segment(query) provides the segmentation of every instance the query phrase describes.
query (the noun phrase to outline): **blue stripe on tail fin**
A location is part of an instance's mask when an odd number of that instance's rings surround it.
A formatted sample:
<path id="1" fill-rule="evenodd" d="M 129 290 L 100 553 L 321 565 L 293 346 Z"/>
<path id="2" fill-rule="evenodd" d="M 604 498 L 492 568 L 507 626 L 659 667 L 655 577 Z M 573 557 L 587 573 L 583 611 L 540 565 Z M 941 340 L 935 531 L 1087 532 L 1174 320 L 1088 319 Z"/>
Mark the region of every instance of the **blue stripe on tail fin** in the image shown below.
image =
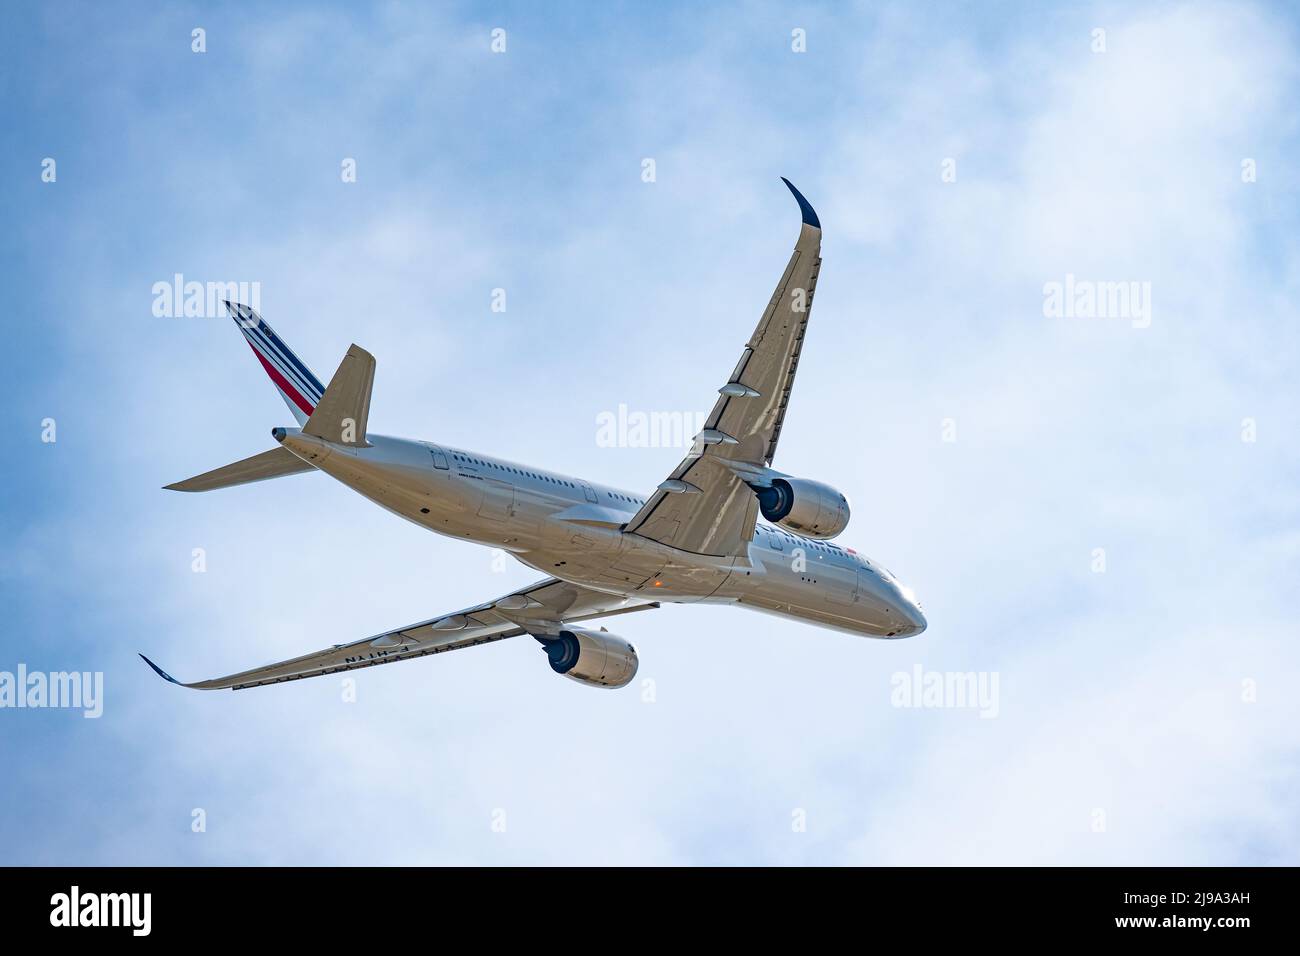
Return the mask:
<path id="1" fill-rule="evenodd" d="M 304 425 L 319 403 L 325 388 L 307 366 L 296 356 L 257 312 L 248 306 L 226 300 L 225 304 L 232 317 L 298 423 Z"/>

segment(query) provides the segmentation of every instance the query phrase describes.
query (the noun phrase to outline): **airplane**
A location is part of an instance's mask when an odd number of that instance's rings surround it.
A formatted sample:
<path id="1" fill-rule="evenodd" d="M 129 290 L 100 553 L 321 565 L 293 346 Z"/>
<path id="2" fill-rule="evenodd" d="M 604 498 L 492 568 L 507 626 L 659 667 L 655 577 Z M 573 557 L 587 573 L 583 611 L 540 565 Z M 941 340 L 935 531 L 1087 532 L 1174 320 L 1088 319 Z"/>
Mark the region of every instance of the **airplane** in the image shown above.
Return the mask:
<path id="1" fill-rule="evenodd" d="M 821 224 L 811 204 L 783 177 L 800 208 L 802 223 L 795 248 L 770 300 L 685 458 L 647 495 L 445 444 L 371 434 L 368 419 L 376 363 L 373 356 L 353 343 L 326 387 L 253 309 L 227 300 L 227 308 L 299 425 L 272 429 L 277 448 L 165 487 L 176 491 L 199 492 L 321 470 L 392 513 L 440 534 L 503 550 L 547 577 L 500 598 L 366 638 L 220 678 L 182 684 L 141 654 L 158 676 L 187 688 L 237 690 L 393 663 L 526 635 L 540 643 L 554 672 L 591 687 L 620 688 L 634 680 L 640 660 L 633 644 L 590 621 L 659 608 L 663 602 L 729 604 L 863 636 L 896 640 L 924 632 L 928 622 L 913 592 L 882 566 L 832 542 L 850 523 L 847 497 L 830 485 L 772 469 L 803 344 L 820 267 Z"/>

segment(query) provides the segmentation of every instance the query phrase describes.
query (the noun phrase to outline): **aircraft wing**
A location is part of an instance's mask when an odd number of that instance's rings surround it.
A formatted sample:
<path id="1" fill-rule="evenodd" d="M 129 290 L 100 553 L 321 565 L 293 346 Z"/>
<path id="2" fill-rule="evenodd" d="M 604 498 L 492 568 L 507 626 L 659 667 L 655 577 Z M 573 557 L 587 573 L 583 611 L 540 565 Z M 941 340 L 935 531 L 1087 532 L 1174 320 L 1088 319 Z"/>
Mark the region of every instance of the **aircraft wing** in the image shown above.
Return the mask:
<path id="1" fill-rule="evenodd" d="M 524 634 L 546 635 L 557 633 L 562 625 L 658 607 L 659 603 L 619 597 L 549 577 L 490 602 L 346 644 L 336 645 L 303 656 L 206 681 L 183 683 L 172 677 L 143 655 L 139 656 L 167 681 L 196 689 L 242 689 L 397 662 L 496 641 Z"/>
<path id="2" fill-rule="evenodd" d="M 755 476 L 773 462 L 799 360 L 820 265 L 821 226 L 815 211 L 789 180 L 783 180 L 799 203 L 803 222 L 794 251 L 758 324 L 729 379 L 718 390 L 720 395 L 690 453 L 651 496 L 623 530 L 693 553 L 724 556 L 743 556 L 753 535 L 759 509 L 756 494 L 741 475 Z"/>

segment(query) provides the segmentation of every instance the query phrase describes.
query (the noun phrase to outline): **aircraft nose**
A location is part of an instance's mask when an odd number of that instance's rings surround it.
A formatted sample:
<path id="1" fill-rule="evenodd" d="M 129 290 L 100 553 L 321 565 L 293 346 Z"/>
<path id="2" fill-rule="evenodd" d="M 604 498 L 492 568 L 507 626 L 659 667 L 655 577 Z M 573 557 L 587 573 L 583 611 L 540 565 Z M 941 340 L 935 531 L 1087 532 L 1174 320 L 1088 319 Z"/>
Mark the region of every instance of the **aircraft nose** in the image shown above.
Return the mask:
<path id="1" fill-rule="evenodd" d="M 897 636 L 902 637 L 908 637 L 918 635 L 926 630 L 928 623 L 921 609 L 919 604 L 909 590 L 901 589 L 898 612 L 904 623 L 898 627 Z"/>
<path id="2" fill-rule="evenodd" d="M 911 602 L 908 606 L 903 609 L 904 615 L 908 620 L 910 627 L 909 636 L 915 636 L 925 631 L 928 625 L 927 621 L 919 606 L 915 602 Z"/>

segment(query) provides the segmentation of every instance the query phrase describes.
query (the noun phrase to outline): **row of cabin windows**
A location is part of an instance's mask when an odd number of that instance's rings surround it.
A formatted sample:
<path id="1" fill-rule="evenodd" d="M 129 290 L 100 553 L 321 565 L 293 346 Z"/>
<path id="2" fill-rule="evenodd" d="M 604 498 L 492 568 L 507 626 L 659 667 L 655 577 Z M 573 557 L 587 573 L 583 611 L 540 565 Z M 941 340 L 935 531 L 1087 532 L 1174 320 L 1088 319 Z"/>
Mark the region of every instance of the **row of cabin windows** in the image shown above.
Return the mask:
<path id="1" fill-rule="evenodd" d="M 507 471 L 514 475 L 545 481 L 553 485 L 562 485 L 566 488 L 578 488 L 573 482 L 560 479 L 555 479 L 549 475 L 540 475 L 535 471 L 525 471 L 521 468 L 513 468 L 505 464 L 499 464 L 479 458 L 474 458 L 451 451 L 451 457 L 468 464 L 480 464 L 485 468 L 494 468 L 498 471 Z"/>
<path id="2" fill-rule="evenodd" d="M 791 542 L 801 547 L 810 548 L 830 553 L 842 553 L 842 549 L 837 546 L 795 536 L 781 529 L 759 526 L 761 531 L 771 534 L 778 535 Z"/>
<path id="3" fill-rule="evenodd" d="M 453 452 L 452 455 L 456 460 L 499 470 L 575 489 L 579 486 L 571 482 L 507 466 L 500 465 L 483 460 Z M 609 497 L 635 504 L 642 505 L 645 501 L 633 497 L 609 492 L 605 492 Z"/>
<path id="4" fill-rule="evenodd" d="M 502 471 L 571 488 L 578 488 L 574 483 L 508 466 L 501 465 L 453 452 L 452 455 L 456 460 Z"/>

